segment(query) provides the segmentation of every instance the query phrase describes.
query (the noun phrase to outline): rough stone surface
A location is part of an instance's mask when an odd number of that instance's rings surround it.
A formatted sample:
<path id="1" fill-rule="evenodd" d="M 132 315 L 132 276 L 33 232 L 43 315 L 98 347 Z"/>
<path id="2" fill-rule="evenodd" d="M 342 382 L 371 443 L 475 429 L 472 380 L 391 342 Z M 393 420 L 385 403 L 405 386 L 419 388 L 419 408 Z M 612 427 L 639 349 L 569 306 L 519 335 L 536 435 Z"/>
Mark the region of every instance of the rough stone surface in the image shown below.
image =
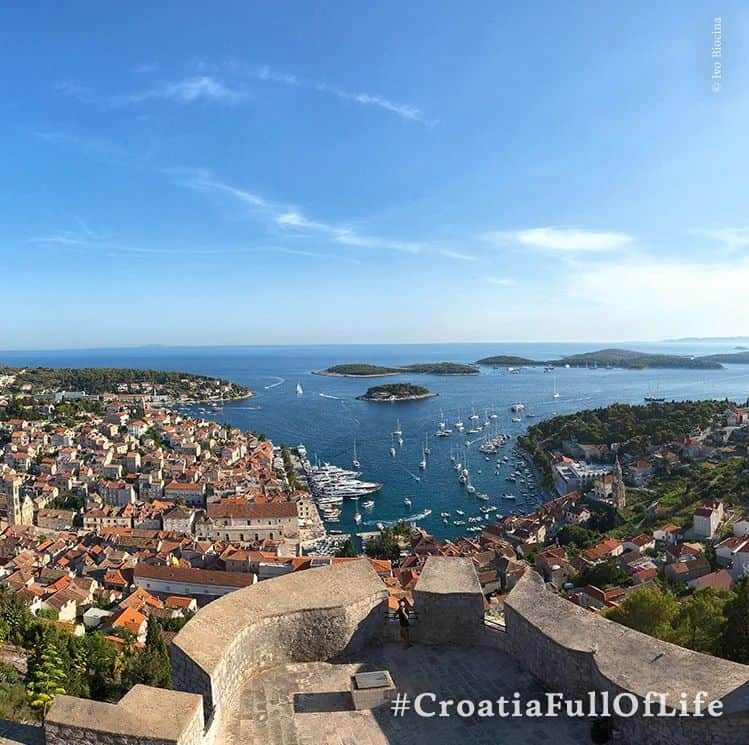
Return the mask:
<path id="1" fill-rule="evenodd" d="M 369 711 L 354 711 L 350 694 L 350 676 L 358 672 L 385 669 L 391 673 L 397 690 L 413 696 L 430 691 L 445 699 L 495 699 L 502 695 L 509 698 L 517 690 L 524 699 L 540 697 L 543 689 L 507 655 L 495 650 L 479 647 L 416 645 L 405 651 L 400 644 L 389 643 L 366 650 L 354 659 L 344 658 L 328 662 L 299 663 L 277 666 L 249 680 L 215 740 L 222 745 L 445 745 L 498 745 L 579 745 L 589 741 L 587 722 L 562 718 L 552 720 L 482 719 L 478 717 L 420 718 L 412 711 L 403 717 L 395 717 L 387 707 Z"/>
<path id="2" fill-rule="evenodd" d="M 591 691 L 608 691 L 611 696 L 624 692 L 643 698 L 650 692 L 668 694 L 670 701 L 678 701 L 683 692 L 691 702 L 698 691 L 703 691 L 708 700 L 722 699 L 725 715 L 719 718 L 662 719 L 633 717 L 619 720 L 616 725 L 627 743 L 651 742 L 695 745 L 746 742 L 749 725 L 749 667 L 698 653 L 658 640 L 622 626 L 576 606 L 549 591 L 535 572 L 527 572 L 505 601 L 506 647 L 520 663 L 550 690 L 576 695 Z"/>
<path id="3" fill-rule="evenodd" d="M 174 687 L 203 695 L 206 721 L 220 715 L 219 707 L 231 699 L 249 676 L 275 665 L 295 661 L 325 660 L 345 652 L 352 652 L 381 639 L 387 591 L 369 562 L 363 560 L 291 574 L 238 591 L 213 602 L 200 611 L 180 632 L 171 644 Z"/>
<path id="4" fill-rule="evenodd" d="M 200 745 L 203 733 L 203 714 L 201 698 L 193 694 L 136 685 L 116 705 L 66 696 L 57 696 L 46 718 L 44 728 L 47 745 Z"/>
<path id="5" fill-rule="evenodd" d="M 430 556 L 427 560 L 421 575 L 414 588 L 414 600 L 419 619 L 413 630 L 414 639 L 421 643 L 438 644 L 474 644 L 483 632 L 484 598 L 472 561 L 467 558 L 451 558 Z"/>

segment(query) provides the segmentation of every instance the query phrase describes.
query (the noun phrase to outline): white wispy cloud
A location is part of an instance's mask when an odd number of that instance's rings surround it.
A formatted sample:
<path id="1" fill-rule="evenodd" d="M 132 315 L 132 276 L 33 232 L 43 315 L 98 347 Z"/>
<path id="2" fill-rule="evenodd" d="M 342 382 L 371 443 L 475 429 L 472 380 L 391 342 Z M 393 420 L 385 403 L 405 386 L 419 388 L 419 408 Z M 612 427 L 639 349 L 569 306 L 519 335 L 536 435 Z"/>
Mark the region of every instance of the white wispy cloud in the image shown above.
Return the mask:
<path id="1" fill-rule="evenodd" d="M 172 257 L 176 259 L 192 256 L 233 256 L 267 254 L 280 254 L 360 264 L 357 258 L 346 255 L 274 245 L 253 245 L 249 246 L 235 245 L 213 246 L 208 247 L 198 246 L 152 247 L 135 245 L 105 237 L 91 230 L 83 220 L 77 219 L 80 230 L 73 231 L 67 230 L 31 238 L 26 242 L 39 248 L 63 252 L 84 253 L 88 256 L 116 258 L 144 258 L 150 256 Z"/>
<path id="2" fill-rule="evenodd" d="M 515 245 L 561 253 L 585 253 L 608 252 L 623 248 L 633 242 L 634 238 L 626 233 L 594 230 L 566 227 L 547 226 L 527 229 L 494 231 L 486 233 L 481 237 L 497 245 Z"/>
<path id="3" fill-rule="evenodd" d="M 633 257 L 632 259 L 581 265 L 575 273 L 574 282 L 564 282 L 564 291 L 579 303 L 590 316 L 591 302 L 603 309 L 604 317 L 614 324 L 618 318 L 629 331 L 621 330 L 626 335 L 634 328 L 649 329 L 656 318 L 661 329 L 676 333 L 683 328 L 687 318 L 694 335 L 716 335 L 729 322 L 736 329 L 749 327 L 749 303 L 736 302 L 736 295 L 730 288 L 749 286 L 749 258 L 728 263 L 716 259 L 702 262 L 677 259 L 664 260 L 654 257 Z M 702 298 L 706 301 L 699 304 L 699 312 L 695 313 L 695 298 Z"/>
<path id="4" fill-rule="evenodd" d="M 299 81 L 296 75 L 280 72 L 265 65 L 253 69 L 254 76 L 259 80 L 285 84 L 291 86 L 295 86 L 299 84 Z"/>
<path id="5" fill-rule="evenodd" d="M 690 231 L 690 233 L 697 236 L 704 237 L 722 244 L 729 251 L 734 252 L 744 248 L 749 247 L 749 225 L 742 227 L 728 227 L 713 229 L 695 229 Z"/>
<path id="6" fill-rule="evenodd" d="M 374 106 L 394 114 L 404 119 L 415 121 L 425 124 L 434 125 L 436 121 L 428 120 L 422 110 L 411 104 L 395 102 L 380 95 L 362 92 L 354 93 L 341 88 L 323 83 L 318 83 L 315 87 L 317 91 L 334 95 L 340 99 L 368 106 Z"/>
<path id="7" fill-rule="evenodd" d="M 215 101 L 225 103 L 233 103 L 243 98 L 245 94 L 232 88 L 217 78 L 206 75 L 200 75 L 161 85 L 142 91 L 112 99 L 113 103 L 132 104 L 154 99 L 161 99 L 183 104 L 188 104 L 204 100 Z"/>
<path id="8" fill-rule="evenodd" d="M 263 81 L 281 84 L 287 86 L 310 89 L 320 93 L 365 106 L 375 107 L 404 119 L 428 125 L 433 125 L 437 122 L 428 118 L 420 108 L 410 103 L 397 102 L 385 96 L 368 92 L 353 92 L 336 85 L 306 80 L 294 74 L 277 70 L 268 65 L 252 66 L 239 62 L 230 62 L 218 67 L 229 74 L 250 77 Z M 207 68 L 205 61 L 200 61 L 199 69 L 203 70 L 216 68 Z"/>
<path id="9" fill-rule="evenodd" d="M 482 278 L 485 282 L 492 285 L 506 287 L 514 285 L 515 281 L 511 278 L 507 277 L 486 276 Z"/>
<path id="10" fill-rule="evenodd" d="M 299 209 L 271 201 L 255 193 L 230 185 L 215 178 L 206 170 L 178 170 L 167 172 L 177 177 L 176 183 L 181 186 L 206 193 L 212 192 L 225 195 L 247 206 L 254 208 L 254 213 L 264 218 L 272 225 L 287 235 L 297 236 L 310 235 L 318 237 L 322 236 L 332 242 L 342 245 L 354 247 L 391 250 L 409 253 L 418 253 L 424 248 L 423 244 L 364 234 L 348 225 L 342 225 L 309 218 Z"/>
<path id="11" fill-rule="evenodd" d="M 438 252 L 443 256 L 453 259 L 461 261 L 466 261 L 471 262 L 476 261 L 478 257 L 474 255 L 464 253 L 452 250 L 446 249 L 442 249 Z"/>
<path id="12" fill-rule="evenodd" d="M 127 94 L 115 95 L 98 95 L 87 87 L 75 81 L 64 81 L 56 85 L 57 92 L 74 98 L 82 102 L 118 107 L 136 104 L 151 100 L 164 100 L 184 104 L 206 101 L 233 103 L 252 96 L 247 85 L 249 79 L 281 85 L 292 88 L 296 87 L 314 91 L 365 106 L 377 108 L 395 115 L 403 119 L 431 126 L 438 122 L 427 117 L 420 108 L 412 104 L 395 101 L 383 95 L 367 92 L 353 92 L 339 86 L 303 79 L 295 74 L 278 70 L 268 65 L 251 65 L 241 62 L 212 63 L 202 59 L 192 60 L 190 69 L 195 75 L 176 81 L 161 83 L 150 88 Z M 143 64 L 133 68 L 138 76 L 149 75 L 158 69 L 156 65 Z"/>

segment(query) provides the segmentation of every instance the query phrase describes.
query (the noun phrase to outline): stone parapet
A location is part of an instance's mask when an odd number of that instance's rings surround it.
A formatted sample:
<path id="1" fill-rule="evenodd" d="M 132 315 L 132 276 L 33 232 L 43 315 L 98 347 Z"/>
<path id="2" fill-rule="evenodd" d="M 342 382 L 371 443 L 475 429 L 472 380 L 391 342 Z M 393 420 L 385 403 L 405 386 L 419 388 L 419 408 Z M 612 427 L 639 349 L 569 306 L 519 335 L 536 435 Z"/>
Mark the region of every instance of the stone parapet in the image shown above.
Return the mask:
<path id="1" fill-rule="evenodd" d="M 248 677 L 274 665 L 287 663 L 326 660 L 341 654 L 347 654 L 382 638 L 387 591 L 368 560 L 360 560 L 294 573 L 238 591 L 215 601 L 201 610 L 176 636 L 170 647 L 175 688 L 203 695 L 206 721 L 220 717 L 220 707 L 231 701 Z"/>
<path id="2" fill-rule="evenodd" d="M 429 556 L 414 589 L 414 601 L 418 616 L 418 623 L 414 630 L 415 641 L 430 644 L 476 644 L 484 635 L 484 596 L 472 561 L 467 558 Z"/>
<path id="3" fill-rule="evenodd" d="M 47 745 L 201 745 L 204 727 L 202 699 L 194 694 L 153 688 L 136 684 L 116 705 L 61 695 L 56 697 L 45 721 L 44 728 Z"/>
<path id="4" fill-rule="evenodd" d="M 627 743 L 653 742 L 691 745 L 735 743 L 745 738 L 749 722 L 749 667 L 682 648 L 632 630 L 573 604 L 547 589 L 538 573 L 528 570 L 505 601 L 506 649 L 549 690 L 577 696 L 593 691 L 606 691 L 611 696 L 621 693 L 630 693 L 642 700 L 651 692 L 668 695 L 668 701 L 677 703 L 683 693 L 690 703 L 698 692 L 704 692 L 707 701 L 721 699 L 725 714 L 719 718 L 684 718 L 632 717 L 618 720 L 616 725 Z"/>

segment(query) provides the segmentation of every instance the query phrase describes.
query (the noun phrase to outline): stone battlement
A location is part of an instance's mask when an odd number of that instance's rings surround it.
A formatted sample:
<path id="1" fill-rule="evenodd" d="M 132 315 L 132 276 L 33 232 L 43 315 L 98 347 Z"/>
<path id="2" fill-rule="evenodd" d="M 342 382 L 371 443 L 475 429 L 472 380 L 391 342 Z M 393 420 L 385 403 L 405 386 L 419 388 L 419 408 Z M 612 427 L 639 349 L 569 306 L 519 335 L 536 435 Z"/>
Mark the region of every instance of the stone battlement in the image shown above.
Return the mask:
<path id="1" fill-rule="evenodd" d="M 231 593 L 200 610 L 175 638 L 170 648 L 176 692 L 136 685 L 117 705 L 58 696 L 44 725 L 48 744 L 56 745 L 220 745 L 228 721 L 242 715 L 241 694 L 251 680 L 283 665 L 353 658 L 384 640 L 387 590 L 367 560 L 361 560 L 294 573 Z M 672 701 L 704 691 L 708 699 L 722 699 L 725 712 L 722 718 L 631 718 L 615 722 L 624 743 L 652 742 L 679 745 L 742 743 L 749 728 L 749 667 L 690 651 L 641 634 L 578 607 L 549 591 L 538 574 L 529 570 L 506 599 L 504 632 L 483 623 L 483 595 L 470 559 L 429 557 L 414 591 L 419 620 L 414 627 L 414 640 L 421 645 L 450 644 L 454 649 L 490 646 L 512 656 L 521 669 L 535 677 L 546 689 L 576 696 L 590 691 L 627 692 L 643 699 L 650 691 L 669 694 Z M 272 736 L 266 745 L 276 745 Z"/>
<path id="2" fill-rule="evenodd" d="M 612 696 L 623 691 L 642 699 L 650 692 L 668 694 L 671 702 L 677 703 L 683 692 L 692 700 L 699 690 L 704 692 L 708 700 L 721 699 L 724 705 L 724 716 L 718 719 L 690 719 L 629 718 L 617 723 L 627 742 L 659 742 L 691 744 L 741 742 L 749 726 L 749 667 L 693 651 L 659 640 L 623 626 L 575 605 L 548 590 L 537 573 L 528 570 L 505 601 L 506 649 L 549 690 L 578 695 L 591 691 L 608 691 Z"/>
<path id="3" fill-rule="evenodd" d="M 116 705 L 61 695 L 57 697 L 47 716 L 44 727 L 47 745 L 96 745 L 100 743 L 108 745 L 200 745 L 203 740 L 204 725 L 202 701 L 200 697 L 193 694 L 154 688 L 136 684 Z"/>
<path id="4" fill-rule="evenodd" d="M 295 662 L 326 660 L 343 653 L 348 653 L 381 638 L 387 591 L 369 562 L 361 560 L 295 573 L 254 585 L 216 600 L 201 610 L 176 636 L 170 648 L 175 688 L 203 695 L 206 721 L 210 723 L 233 698 L 248 677 L 274 665 Z"/>

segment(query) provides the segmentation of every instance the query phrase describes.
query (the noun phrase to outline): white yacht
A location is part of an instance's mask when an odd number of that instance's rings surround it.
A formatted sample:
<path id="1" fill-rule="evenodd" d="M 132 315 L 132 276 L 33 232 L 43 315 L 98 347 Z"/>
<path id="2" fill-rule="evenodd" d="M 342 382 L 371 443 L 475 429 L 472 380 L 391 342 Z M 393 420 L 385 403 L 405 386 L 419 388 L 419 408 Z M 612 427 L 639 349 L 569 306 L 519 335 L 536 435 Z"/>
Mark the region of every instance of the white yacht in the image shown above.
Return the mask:
<path id="1" fill-rule="evenodd" d="M 399 439 L 402 438 L 402 431 L 399 418 L 398 417 L 397 422 L 396 430 L 394 430 L 392 434 Z"/>
<path id="2" fill-rule="evenodd" d="M 412 501 L 409 499 L 411 498 L 406 497 L 403 501 L 404 506 L 409 507 L 409 509 L 412 505 Z"/>
<path id="3" fill-rule="evenodd" d="M 298 382 L 296 386 L 296 395 L 299 396 L 303 395 L 303 390 L 302 386 L 300 382 Z"/>
<path id="4" fill-rule="evenodd" d="M 356 443 L 356 441 L 354 441 L 354 455 L 353 459 L 352 464 L 354 468 L 358 469 L 362 466 L 357 456 Z"/>

